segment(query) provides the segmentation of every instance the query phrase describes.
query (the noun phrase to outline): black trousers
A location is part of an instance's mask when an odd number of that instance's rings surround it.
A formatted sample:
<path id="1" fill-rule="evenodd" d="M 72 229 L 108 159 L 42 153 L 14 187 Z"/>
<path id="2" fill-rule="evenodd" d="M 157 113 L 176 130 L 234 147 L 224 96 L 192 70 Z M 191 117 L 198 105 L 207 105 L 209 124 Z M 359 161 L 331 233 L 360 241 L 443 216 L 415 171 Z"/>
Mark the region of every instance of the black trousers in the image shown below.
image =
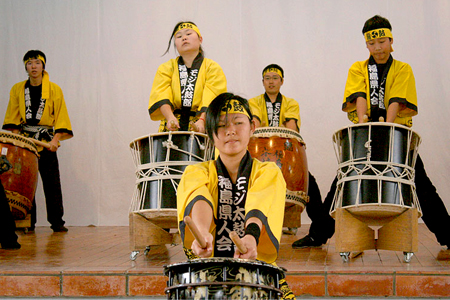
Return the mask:
<path id="1" fill-rule="evenodd" d="M 60 180 L 59 164 L 56 152 L 52 152 L 44 149 L 43 151 L 39 152 L 39 172 L 41 176 L 45 198 L 46 203 L 47 217 L 48 222 L 51 224 L 52 228 L 60 226 L 65 224 L 62 218 L 64 214 L 62 192 Z M 36 223 L 36 203 L 34 198 L 31 212 L 31 226 L 34 227 Z"/>
<path id="2" fill-rule="evenodd" d="M 450 246 L 450 217 L 444 204 L 431 181 L 427 176 L 422 159 L 418 155 L 415 167 L 415 179 L 416 191 L 421 208 L 423 213 L 422 218 L 429 230 L 434 233 L 437 239 L 440 244 Z M 309 235 L 320 241 L 325 241 L 334 234 L 334 221 L 328 213 L 332 205 L 337 183 L 337 178 L 336 176 L 325 199 L 321 206 L 316 203 L 309 207 L 311 203 L 311 196 L 306 208 L 308 215 L 312 220 Z"/>
<path id="3" fill-rule="evenodd" d="M 322 203 L 322 200 L 319 188 L 317 184 L 316 180 L 313 175 L 309 172 L 309 183 L 308 194 L 310 198 L 306 206 L 306 211 L 308 216 L 312 222 L 309 231 L 309 235 L 315 240 L 324 243 L 333 236 L 335 229 L 335 221 L 329 214 L 329 210 L 331 206 L 333 199 L 334 193 L 336 186 L 337 178 L 334 182 L 334 192 L 333 190 L 333 186 L 325 199 L 332 199 L 328 206 L 327 202 Z"/>
<path id="4" fill-rule="evenodd" d="M 18 237 L 15 232 L 16 228 L 15 224 L 5 192 L 3 185 L 2 185 L 0 181 L 0 244 L 13 244 L 18 241 Z"/>

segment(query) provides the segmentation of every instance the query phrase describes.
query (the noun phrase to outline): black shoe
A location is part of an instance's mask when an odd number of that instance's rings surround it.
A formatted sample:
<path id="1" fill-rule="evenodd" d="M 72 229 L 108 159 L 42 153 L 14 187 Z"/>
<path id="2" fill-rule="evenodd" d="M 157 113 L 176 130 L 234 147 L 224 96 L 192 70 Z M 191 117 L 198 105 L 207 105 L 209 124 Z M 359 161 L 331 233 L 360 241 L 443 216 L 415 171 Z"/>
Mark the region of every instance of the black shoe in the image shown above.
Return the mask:
<path id="1" fill-rule="evenodd" d="M 16 250 L 21 248 L 21 245 L 17 242 L 14 242 L 10 243 L 2 243 L 1 246 L 2 244 L 2 249 L 9 250 Z"/>
<path id="2" fill-rule="evenodd" d="M 67 229 L 64 225 L 60 225 L 58 226 L 51 226 L 51 228 L 52 228 L 54 232 L 68 232 L 68 227 Z"/>
<path id="3" fill-rule="evenodd" d="M 322 245 L 323 243 L 314 239 L 308 235 L 296 241 L 292 244 L 292 248 L 297 249 L 311 247 L 318 247 Z"/>

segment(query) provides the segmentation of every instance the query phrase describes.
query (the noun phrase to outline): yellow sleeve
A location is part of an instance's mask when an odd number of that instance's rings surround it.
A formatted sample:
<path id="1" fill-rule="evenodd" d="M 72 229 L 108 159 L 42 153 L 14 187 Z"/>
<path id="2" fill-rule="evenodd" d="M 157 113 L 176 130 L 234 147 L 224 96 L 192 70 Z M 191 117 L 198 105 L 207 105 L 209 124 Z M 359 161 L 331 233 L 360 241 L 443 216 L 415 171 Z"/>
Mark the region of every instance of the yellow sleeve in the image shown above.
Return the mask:
<path id="1" fill-rule="evenodd" d="M 202 100 L 202 104 L 199 108 L 199 111 L 205 111 L 214 98 L 218 96 L 218 95 L 227 91 L 227 84 L 225 75 L 220 65 L 213 61 L 205 58 L 204 63 L 207 63 L 206 68 L 206 80 L 203 91 Z"/>
<path id="2" fill-rule="evenodd" d="M 349 70 L 346 84 L 345 89 L 342 110 L 345 112 L 350 112 L 356 110 L 356 104 L 355 100 L 359 97 L 367 98 L 367 84 L 366 80 L 367 66 L 366 62 L 355 62 Z"/>
<path id="3" fill-rule="evenodd" d="M 398 117 L 402 118 L 407 117 L 411 117 L 417 115 L 417 95 L 416 90 L 415 79 L 413 74 L 412 69 L 409 64 L 403 63 L 396 61 L 396 66 L 399 65 L 398 70 L 396 67 L 392 72 L 396 75 L 392 77 L 392 81 L 388 77 L 387 84 L 392 83 L 391 88 L 385 93 L 389 93 L 387 96 L 388 105 L 393 102 L 399 102 L 405 105 L 404 109 L 398 113 Z"/>
<path id="4" fill-rule="evenodd" d="M 278 255 L 284 217 L 285 200 L 286 190 L 286 184 L 280 169 L 274 162 L 261 162 L 254 159 L 251 179 L 245 207 L 246 215 L 246 219 L 253 217 L 257 217 L 262 221 L 263 227 L 259 241 L 258 248 L 258 255 L 257 259 L 270 263 L 274 262 Z"/>
<path id="5" fill-rule="evenodd" d="M 210 204 L 213 210 L 214 218 L 216 218 L 217 204 L 217 173 L 215 169 L 214 160 L 193 165 L 187 166 L 183 174 L 177 189 L 177 211 L 179 228 L 183 243 L 186 248 L 190 248 L 194 238 L 191 233 L 190 230 L 185 228 L 185 224 L 183 220 L 185 216 L 190 215 L 193 205 L 199 200 L 204 200 Z M 211 224 L 211 234 L 215 228 L 214 224 Z"/>
<path id="6" fill-rule="evenodd" d="M 283 96 L 284 97 L 283 102 L 286 105 L 283 105 L 282 111 L 281 116 L 282 114 L 282 123 L 286 122 L 286 119 L 296 119 L 298 128 L 300 128 L 301 122 L 299 110 L 299 106 L 298 102 L 294 99 L 285 97 Z"/>
<path id="7" fill-rule="evenodd" d="M 249 98 L 249 103 L 251 111 L 254 117 L 258 119 L 261 123 L 262 116 L 261 111 L 263 108 L 264 107 L 261 107 L 259 99 L 261 98 L 259 97 L 255 97 L 250 99 Z"/>
<path id="8" fill-rule="evenodd" d="M 60 132 L 65 134 L 61 140 L 72 138 L 73 134 L 71 124 L 67 108 L 61 88 L 55 83 L 51 83 L 50 98 L 53 103 L 54 125 L 53 126 L 56 133 Z M 45 120 L 41 120 L 41 122 Z"/>
<path id="9" fill-rule="evenodd" d="M 163 104 L 170 104 L 174 109 L 174 92 L 172 86 L 176 83 L 173 83 L 174 69 L 174 60 L 171 60 L 159 66 L 153 81 L 148 107 L 150 116 L 152 120 L 156 121 L 165 119 L 159 109 Z"/>
<path id="10" fill-rule="evenodd" d="M 23 120 L 20 111 L 20 94 L 24 87 L 26 81 L 15 84 L 10 91 L 10 97 L 7 109 L 5 115 L 5 117 L 3 125 L 3 129 L 18 129 L 23 122 Z"/>

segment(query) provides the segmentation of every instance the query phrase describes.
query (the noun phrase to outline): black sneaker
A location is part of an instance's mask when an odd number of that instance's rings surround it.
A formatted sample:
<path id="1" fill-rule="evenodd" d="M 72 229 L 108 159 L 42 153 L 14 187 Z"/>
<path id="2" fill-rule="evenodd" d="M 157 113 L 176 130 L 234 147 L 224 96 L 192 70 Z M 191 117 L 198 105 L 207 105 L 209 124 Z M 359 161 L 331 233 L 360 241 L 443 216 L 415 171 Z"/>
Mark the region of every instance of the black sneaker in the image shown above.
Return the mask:
<path id="1" fill-rule="evenodd" d="M 16 250 L 21 248 L 21 245 L 17 242 L 14 242 L 10 243 L 3 243 L 1 244 L 2 248 L 2 249 L 9 250 Z"/>
<path id="2" fill-rule="evenodd" d="M 323 243 L 320 242 L 315 240 L 311 237 L 308 235 L 296 241 L 292 244 L 292 248 L 297 249 L 311 247 L 318 247 L 322 245 Z"/>
<path id="3" fill-rule="evenodd" d="M 51 228 L 52 228 L 54 232 L 68 232 L 68 227 L 67 229 L 64 225 L 60 225 L 58 226 L 51 226 Z"/>

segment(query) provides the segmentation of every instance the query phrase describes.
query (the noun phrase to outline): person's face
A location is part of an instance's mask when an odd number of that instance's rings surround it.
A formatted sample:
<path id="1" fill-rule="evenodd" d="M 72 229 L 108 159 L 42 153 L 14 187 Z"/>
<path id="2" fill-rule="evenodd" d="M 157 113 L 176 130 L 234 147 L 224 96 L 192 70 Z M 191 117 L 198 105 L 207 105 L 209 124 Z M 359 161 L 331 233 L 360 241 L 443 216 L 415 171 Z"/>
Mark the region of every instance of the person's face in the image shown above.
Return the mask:
<path id="1" fill-rule="evenodd" d="M 279 93 L 280 89 L 283 84 L 283 80 L 277 73 L 273 72 L 269 72 L 264 75 L 263 79 L 263 83 L 266 93 L 270 95 L 275 95 Z"/>
<path id="2" fill-rule="evenodd" d="M 374 58 L 376 63 L 381 64 L 383 64 L 387 62 L 389 58 L 391 51 L 391 46 L 393 43 L 393 39 L 392 39 L 386 37 L 382 38 L 379 38 L 366 42 L 367 47 L 370 53 Z"/>
<path id="3" fill-rule="evenodd" d="M 198 36 L 198 34 L 193 30 L 188 28 L 180 30 L 176 33 L 175 38 L 175 45 L 179 54 L 182 55 L 190 52 L 199 51 L 202 42 L 202 38 Z"/>
<path id="4" fill-rule="evenodd" d="M 42 75 L 44 68 L 42 61 L 39 59 L 32 59 L 28 61 L 26 65 L 26 69 L 29 76 L 31 78 L 35 79 L 42 78 Z"/>
<path id="5" fill-rule="evenodd" d="M 253 133 L 255 126 L 253 122 L 250 122 L 249 118 L 245 115 L 240 113 L 230 113 L 227 115 L 221 115 L 216 136 L 214 133 L 214 144 L 222 156 L 224 155 L 230 157 L 242 155 L 243 156 L 246 152 L 250 137 Z"/>

